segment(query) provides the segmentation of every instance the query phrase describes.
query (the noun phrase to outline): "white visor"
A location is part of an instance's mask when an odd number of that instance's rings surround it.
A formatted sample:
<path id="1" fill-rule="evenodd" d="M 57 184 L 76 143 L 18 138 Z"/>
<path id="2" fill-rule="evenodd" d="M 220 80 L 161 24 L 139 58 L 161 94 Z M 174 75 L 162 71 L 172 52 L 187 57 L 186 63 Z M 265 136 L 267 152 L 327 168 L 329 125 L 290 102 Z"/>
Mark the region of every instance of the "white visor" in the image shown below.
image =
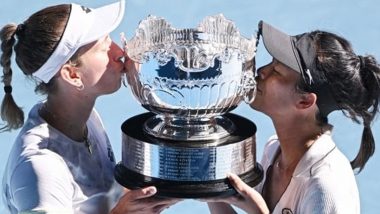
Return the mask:
<path id="1" fill-rule="evenodd" d="M 69 19 L 62 37 L 56 48 L 48 59 L 33 75 L 47 84 L 60 69 L 76 52 L 81 47 L 95 41 L 108 34 L 118 26 L 123 18 L 125 5 L 125 0 L 120 0 L 120 1 L 112 4 L 106 5 L 102 7 L 94 9 L 88 8 L 75 4 L 71 4 L 71 10 Z"/>

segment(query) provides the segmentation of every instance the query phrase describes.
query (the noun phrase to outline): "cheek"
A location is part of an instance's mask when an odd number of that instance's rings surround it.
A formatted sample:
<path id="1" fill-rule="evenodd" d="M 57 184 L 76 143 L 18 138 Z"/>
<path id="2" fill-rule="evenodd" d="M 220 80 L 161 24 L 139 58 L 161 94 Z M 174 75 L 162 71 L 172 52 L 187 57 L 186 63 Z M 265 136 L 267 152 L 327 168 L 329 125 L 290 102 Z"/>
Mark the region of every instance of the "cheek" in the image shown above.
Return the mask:
<path id="1" fill-rule="evenodd" d="M 98 82 L 107 71 L 108 67 L 108 61 L 106 61 L 103 59 L 94 57 L 90 60 L 88 60 L 86 65 L 85 68 L 84 66 L 86 79 L 87 79 L 91 82 L 94 83 Z"/>
<path id="2" fill-rule="evenodd" d="M 263 107 L 263 110 L 269 110 L 273 108 L 274 108 L 278 111 L 279 109 L 287 106 L 291 104 L 293 99 L 294 93 L 294 89 L 286 85 L 279 84 L 278 82 L 268 82 L 262 90 L 262 92 L 253 103 L 253 107 L 256 106 L 258 107 L 261 106 Z"/>
<path id="3" fill-rule="evenodd" d="M 100 66 L 95 65 L 97 64 L 92 64 L 92 66 L 91 67 L 87 67 L 86 74 L 87 74 L 87 78 L 89 79 L 96 80 L 94 79 L 99 79 L 102 75 L 104 72 L 105 68 L 104 68 Z"/>
<path id="4" fill-rule="evenodd" d="M 266 94 L 266 95 L 268 99 L 274 102 L 286 103 L 291 101 L 293 96 L 294 92 L 291 88 L 282 86 L 279 86 L 275 88 L 273 87 L 269 90 L 267 91 L 270 93 Z"/>
<path id="5" fill-rule="evenodd" d="M 108 63 L 109 65 L 109 59 L 105 57 L 94 57 L 92 60 L 91 65 L 91 69 L 97 71 L 104 71 L 101 73 L 104 73 L 109 66 Z"/>

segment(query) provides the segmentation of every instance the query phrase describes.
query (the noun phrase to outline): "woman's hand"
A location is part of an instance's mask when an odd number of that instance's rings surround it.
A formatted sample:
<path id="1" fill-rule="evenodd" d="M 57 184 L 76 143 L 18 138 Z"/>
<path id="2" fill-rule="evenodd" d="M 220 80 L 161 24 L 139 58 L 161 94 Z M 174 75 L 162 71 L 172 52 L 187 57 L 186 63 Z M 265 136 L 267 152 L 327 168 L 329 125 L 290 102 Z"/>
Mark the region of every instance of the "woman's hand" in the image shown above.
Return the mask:
<path id="1" fill-rule="evenodd" d="M 128 190 L 121 198 L 115 207 L 111 210 L 111 214 L 127 214 L 131 213 L 136 214 L 148 214 L 159 213 L 179 201 L 179 199 L 161 198 L 155 197 L 157 190 L 155 187 L 151 186 L 135 190 Z"/>
<path id="2" fill-rule="evenodd" d="M 209 204 L 210 211 L 217 210 L 223 211 L 223 213 L 236 213 L 230 209 L 224 204 L 220 203 L 221 202 L 234 205 L 234 206 L 238 207 L 248 213 L 255 213 L 268 214 L 269 210 L 262 196 L 255 190 L 251 187 L 244 183 L 237 175 L 233 174 L 229 174 L 228 177 L 230 182 L 239 194 L 233 196 L 221 198 L 207 199 L 206 200 Z M 218 213 L 217 211 L 213 213 Z"/>

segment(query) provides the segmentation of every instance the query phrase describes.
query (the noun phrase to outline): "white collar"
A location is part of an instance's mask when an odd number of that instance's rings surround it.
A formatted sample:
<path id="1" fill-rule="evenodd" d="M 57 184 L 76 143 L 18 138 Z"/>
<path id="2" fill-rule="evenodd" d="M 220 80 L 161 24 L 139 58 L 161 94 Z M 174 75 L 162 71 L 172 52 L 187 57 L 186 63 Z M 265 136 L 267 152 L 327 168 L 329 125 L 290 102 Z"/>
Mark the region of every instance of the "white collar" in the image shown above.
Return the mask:
<path id="1" fill-rule="evenodd" d="M 331 137 L 331 135 L 329 131 L 328 132 L 321 135 L 312 145 L 306 152 L 302 157 L 293 173 L 293 177 L 299 176 L 305 172 L 305 171 L 309 171 L 309 175 L 311 175 L 313 167 L 319 162 L 322 160 L 336 148 L 336 146 Z"/>

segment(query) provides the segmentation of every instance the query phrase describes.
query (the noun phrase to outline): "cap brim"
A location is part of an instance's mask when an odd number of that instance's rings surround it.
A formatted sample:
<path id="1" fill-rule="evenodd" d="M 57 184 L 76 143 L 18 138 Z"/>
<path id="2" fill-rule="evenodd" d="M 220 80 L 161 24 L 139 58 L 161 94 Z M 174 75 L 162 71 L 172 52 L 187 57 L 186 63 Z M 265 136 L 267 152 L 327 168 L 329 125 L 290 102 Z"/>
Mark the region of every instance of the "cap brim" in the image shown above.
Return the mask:
<path id="1" fill-rule="evenodd" d="M 296 71 L 302 74 L 299 57 L 296 49 L 292 40 L 292 37 L 264 22 L 265 21 L 260 21 L 259 26 L 263 40 L 264 45 L 267 50 L 272 57 Z"/>
<path id="2" fill-rule="evenodd" d="M 87 28 L 90 30 L 86 34 L 82 40 L 82 45 L 85 43 L 89 43 L 94 41 L 110 33 L 117 28 L 121 21 L 124 15 L 125 4 L 125 0 L 119 0 L 121 1 L 98 8 L 94 9 L 90 12 L 92 17 L 92 27 Z"/>
<path id="3" fill-rule="evenodd" d="M 60 67 L 68 61 L 75 53 L 82 46 L 97 40 L 113 31 L 120 23 L 124 14 L 125 0 L 121 0 L 118 2 L 95 9 L 86 8 L 86 7 L 75 4 L 71 4 L 71 10 L 69 19 L 60 41 L 54 51 L 43 65 L 36 71 L 32 75 L 46 83 L 48 83 L 53 76 L 59 71 Z"/>

